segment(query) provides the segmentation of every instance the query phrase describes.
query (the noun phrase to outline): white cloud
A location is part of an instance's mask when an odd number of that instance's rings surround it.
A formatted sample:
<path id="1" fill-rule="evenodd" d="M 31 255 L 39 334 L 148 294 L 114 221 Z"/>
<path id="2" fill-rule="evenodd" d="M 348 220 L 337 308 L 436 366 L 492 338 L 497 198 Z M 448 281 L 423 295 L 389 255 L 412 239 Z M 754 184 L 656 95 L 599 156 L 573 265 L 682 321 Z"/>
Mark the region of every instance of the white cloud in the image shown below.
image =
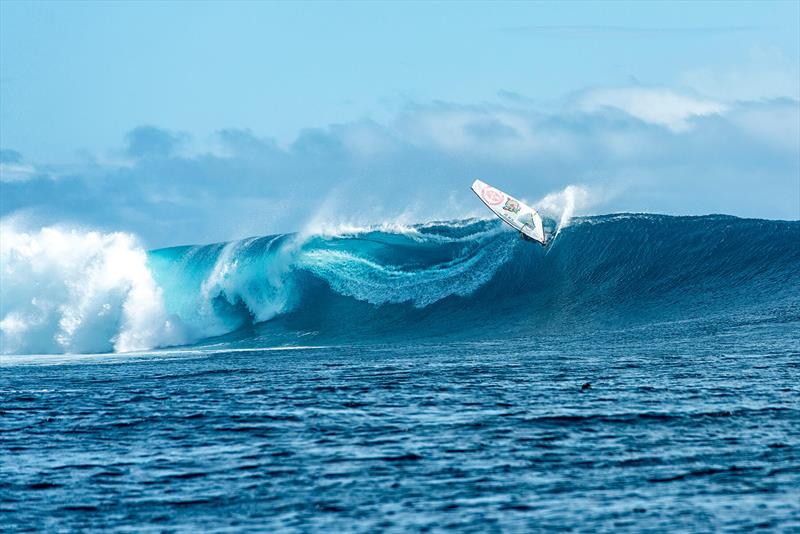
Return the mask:
<path id="1" fill-rule="evenodd" d="M 0 163 L 0 182 L 18 182 L 30 180 L 32 178 L 36 175 L 36 170 L 31 164 L 17 163 Z"/>
<path id="2" fill-rule="evenodd" d="M 435 146 L 447 152 L 465 153 L 495 160 L 528 158 L 540 153 L 563 153 L 567 156 L 573 145 L 561 132 L 553 130 L 543 133 L 539 126 L 542 116 L 533 110 L 512 109 L 501 106 L 459 106 L 440 103 L 434 106 L 418 106 L 404 113 L 395 124 L 399 133 L 410 142 L 418 146 Z"/>
<path id="3" fill-rule="evenodd" d="M 704 99 L 676 92 L 670 89 L 660 88 L 630 87 L 626 88 L 607 88 L 588 91 L 579 100 L 578 106 L 584 111 L 593 113 L 609 108 L 620 110 L 638 119 L 648 123 L 666 127 L 675 132 L 683 132 L 691 128 L 691 118 L 724 113 L 728 109 L 724 104 L 708 99 Z"/>

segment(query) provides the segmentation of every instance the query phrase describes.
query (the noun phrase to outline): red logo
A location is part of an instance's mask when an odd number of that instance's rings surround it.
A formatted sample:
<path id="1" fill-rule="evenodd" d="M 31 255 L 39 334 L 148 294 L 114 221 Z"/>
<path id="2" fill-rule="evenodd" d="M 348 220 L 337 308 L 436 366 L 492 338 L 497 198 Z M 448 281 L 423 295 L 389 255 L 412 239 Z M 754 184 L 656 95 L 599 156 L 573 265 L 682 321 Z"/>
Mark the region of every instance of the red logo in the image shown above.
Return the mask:
<path id="1" fill-rule="evenodd" d="M 505 195 L 499 191 L 491 187 L 488 186 L 483 189 L 482 194 L 482 198 L 490 205 L 498 205 L 505 200 Z"/>

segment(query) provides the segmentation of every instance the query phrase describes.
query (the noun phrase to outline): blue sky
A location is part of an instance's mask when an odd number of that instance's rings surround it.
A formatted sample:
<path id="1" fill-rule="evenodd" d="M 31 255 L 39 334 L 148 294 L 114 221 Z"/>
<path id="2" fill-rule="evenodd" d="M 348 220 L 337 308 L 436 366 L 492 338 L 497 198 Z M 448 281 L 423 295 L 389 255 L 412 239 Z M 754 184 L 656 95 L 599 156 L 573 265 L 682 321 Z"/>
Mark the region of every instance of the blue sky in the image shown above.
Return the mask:
<path id="1" fill-rule="evenodd" d="M 572 183 L 592 189 L 591 211 L 719 212 L 773 218 L 800 218 L 800 2 L 622 3 L 207 3 L 27 3 L 6 1 L 0 4 L 0 144 L 3 150 L 3 216 L 19 216 L 43 224 L 66 222 L 136 232 L 152 245 L 234 238 L 246 234 L 299 229 L 296 210 L 376 222 L 385 218 L 470 215 L 468 184 L 477 175 L 532 200 Z"/>

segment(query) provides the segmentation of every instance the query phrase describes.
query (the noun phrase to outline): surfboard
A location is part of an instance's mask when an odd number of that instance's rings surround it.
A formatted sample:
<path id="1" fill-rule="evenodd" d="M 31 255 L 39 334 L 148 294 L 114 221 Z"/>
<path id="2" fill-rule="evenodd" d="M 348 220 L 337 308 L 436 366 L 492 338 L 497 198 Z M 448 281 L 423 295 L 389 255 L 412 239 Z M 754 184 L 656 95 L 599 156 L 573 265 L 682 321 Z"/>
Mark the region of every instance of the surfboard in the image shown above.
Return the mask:
<path id="1" fill-rule="evenodd" d="M 522 235 L 538 242 L 544 246 L 546 241 L 542 220 L 537 211 L 515 198 L 479 180 L 475 180 L 472 185 L 472 189 L 485 205 L 502 220 L 515 229 L 519 231 Z"/>

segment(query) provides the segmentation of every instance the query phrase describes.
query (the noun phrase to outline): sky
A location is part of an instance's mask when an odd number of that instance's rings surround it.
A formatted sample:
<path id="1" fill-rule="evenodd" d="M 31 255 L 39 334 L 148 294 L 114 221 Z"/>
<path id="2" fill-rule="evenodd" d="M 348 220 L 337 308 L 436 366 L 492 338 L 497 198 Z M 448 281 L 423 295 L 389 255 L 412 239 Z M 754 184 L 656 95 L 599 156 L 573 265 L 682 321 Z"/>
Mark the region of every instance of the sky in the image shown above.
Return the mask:
<path id="1" fill-rule="evenodd" d="M 34 226 L 57 224 L 133 232 L 150 247 L 216 241 L 251 235 L 300 230 L 311 224 L 409 222 L 484 214 L 469 191 L 469 183 L 479 177 L 531 202 L 571 185 L 584 192 L 579 210 L 587 214 L 626 211 L 684 214 L 727 213 L 744 217 L 800 219 L 800 2 L 372 3 L 0 2 L 0 216 Z"/>

